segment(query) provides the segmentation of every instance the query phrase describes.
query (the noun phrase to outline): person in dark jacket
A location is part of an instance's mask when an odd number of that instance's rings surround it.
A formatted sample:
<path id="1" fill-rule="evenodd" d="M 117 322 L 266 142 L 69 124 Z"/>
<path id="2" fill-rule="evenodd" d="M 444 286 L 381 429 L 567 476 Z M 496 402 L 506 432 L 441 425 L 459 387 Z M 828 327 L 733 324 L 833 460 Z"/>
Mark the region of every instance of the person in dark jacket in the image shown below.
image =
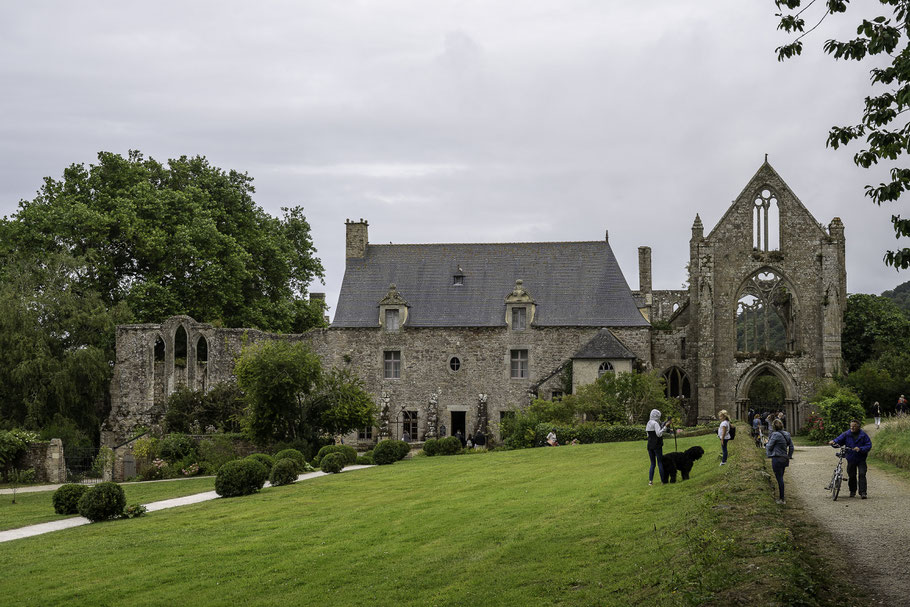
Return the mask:
<path id="1" fill-rule="evenodd" d="M 486 443 L 486 436 L 482 431 L 478 431 L 474 438 L 474 443 L 475 449 L 480 449 L 485 447 Z"/>
<path id="2" fill-rule="evenodd" d="M 671 421 L 668 420 L 662 424 L 660 423 L 661 413 L 658 409 L 653 409 L 650 414 L 650 418 L 646 428 L 648 438 L 647 445 L 647 449 L 650 460 L 649 481 L 649 486 L 653 484 L 653 477 L 656 463 L 658 469 L 661 482 L 665 484 L 669 483 L 664 468 L 662 451 L 663 441 L 662 434 Z"/>
<path id="3" fill-rule="evenodd" d="M 848 450 L 846 455 L 848 476 L 848 485 L 851 497 L 855 497 L 857 489 L 862 499 L 867 499 L 867 482 L 866 478 L 867 466 L 867 456 L 872 447 L 871 438 L 861 429 L 859 420 L 853 419 L 850 423 L 850 429 L 830 442 L 832 446 L 846 446 Z"/>
<path id="4" fill-rule="evenodd" d="M 790 434 L 784 430 L 783 422 L 779 419 L 775 419 L 772 423 L 772 427 L 773 431 L 766 445 L 766 454 L 772 461 L 772 469 L 775 475 L 779 489 L 779 497 L 775 502 L 779 504 L 785 504 L 784 481 L 784 475 L 785 469 L 789 464 L 789 460 L 793 458 L 794 445 Z"/>

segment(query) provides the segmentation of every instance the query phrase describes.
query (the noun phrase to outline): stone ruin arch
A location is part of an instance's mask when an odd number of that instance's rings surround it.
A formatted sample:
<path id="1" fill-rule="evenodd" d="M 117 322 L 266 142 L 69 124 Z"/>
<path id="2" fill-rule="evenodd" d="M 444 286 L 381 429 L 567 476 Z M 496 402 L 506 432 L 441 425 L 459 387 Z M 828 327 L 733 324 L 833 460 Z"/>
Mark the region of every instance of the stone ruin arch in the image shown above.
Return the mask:
<path id="1" fill-rule="evenodd" d="M 799 333 L 800 309 L 798 290 L 785 272 L 775 267 L 766 265 L 751 272 L 743 279 L 736 292 L 734 315 L 736 326 L 736 351 L 741 352 L 771 351 L 792 352 L 799 349 L 798 337 Z M 784 331 L 784 335 L 772 334 L 777 326 Z"/>
<path id="2" fill-rule="evenodd" d="M 759 377 L 769 374 L 777 378 L 784 390 L 784 398 L 783 409 L 786 416 L 787 426 L 790 431 L 801 426 L 805 420 L 801 419 L 802 415 L 799 405 L 801 398 L 799 387 L 795 378 L 783 365 L 774 361 L 766 360 L 754 364 L 742 373 L 738 380 L 735 393 L 736 411 L 736 418 L 745 419 L 750 406 L 749 392 L 754 381 Z"/>

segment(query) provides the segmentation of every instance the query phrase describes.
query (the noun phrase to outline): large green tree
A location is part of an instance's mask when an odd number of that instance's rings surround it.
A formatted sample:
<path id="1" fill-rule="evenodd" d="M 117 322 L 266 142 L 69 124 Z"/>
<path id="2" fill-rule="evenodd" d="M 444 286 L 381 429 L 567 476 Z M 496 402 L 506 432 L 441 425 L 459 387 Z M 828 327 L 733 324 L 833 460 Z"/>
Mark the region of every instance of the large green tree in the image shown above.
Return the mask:
<path id="1" fill-rule="evenodd" d="M 238 384 L 244 392 L 247 402 L 247 424 L 253 438 L 259 443 L 306 440 L 311 443 L 327 435 L 344 434 L 354 429 L 374 425 L 375 404 L 358 379 L 346 372 L 334 370 L 327 372 L 323 371 L 319 357 L 305 344 L 282 341 L 270 341 L 245 347 L 235 369 Z"/>
<path id="2" fill-rule="evenodd" d="M 0 223 L 0 256 L 5 261 L 24 254 L 39 255 L 49 252 L 67 254 L 79 264 L 78 283 L 82 290 L 97 294 L 108 307 L 125 302 L 138 322 L 157 322 L 174 314 L 188 314 L 199 320 L 235 327 L 256 327 L 267 330 L 300 332 L 323 321 L 322 303 L 311 304 L 306 300 L 307 285 L 324 274 L 310 237 L 310 229 L 300 207 L 285 209 L 281 219 L 266 214 L 254 201 L 252 179 L 247 174 L 215 168 L 203 157 L 182 157 L 163 164 L 134 150 L 126 157 L 102 151 L 95 165 L 74 164 L 65 170 L 61 179 L 46 178 L 35 199 L 21 201 L 17 213 Z"/>
<path id="3" fill-rule="evenodd" d="M 892 300 L 884 297 L 868 294 L 853 294 L 848 297 L 844 317 L 842 336 L 842 351 L 848 370 L 856 370 L 864 363 L 878 358 L 890 351 L 905 351 L 910 340 L 910 320 Z"/>
<path id="4" fill-rule="evenodd" d="M 4 268 L 0 291 L 0 424 L 22 426 L 37 429 L 53 424 L 59 427 L 74 424 L 84 434 L 96 439 L 101 420 L 106 413 L 106 398 L 110 381 L 116 323 L 127 322 L 131 316 L 124 305 L 109 306 L 94 291 L 82 289 L 79 278 L 82 266 L 69 256 L 50 253 L 39 259 L 20 256 Z"/>
<path id="5" fill-rule="evenodd" d="M 781 19 L 778 28 L 796 35 L 795 39 L 777 49 L 778 59 L 784 60 L 801 54 L 804 38 L 828 18 L 852 10 L 851 14 L 868 11 L 857 15 L 857 37 L 847 40 L 828 40 L 824 42 L 823 50 L 835 59 L 867 61 L 873 66 L 870 71 L 873 94 L 865 97 L 864 110 L 858 124 L 831 127 L 826 144 L 835 149 L 856 141 L 863 141 L 866 146 L 854 155 L 854 162 L 865 169 L 881 162 L 895 162 L 910 151 L 910 124 L 905 117 L 910 105 L 910 0 L 879 0 L 880 10 L 873 10 L 868 3 L 858 6 L 849 4 L 849 0 L 774 0 L 777 9 L 788 9 L 778 14 Z M 866 188 L 866 194 L 876 204 L 897 201 L 910 186 L 910 168 L 894 164 L 890 170 L 890 181 Z M 885 253 L 885 262 L 898 268 L 910 268 L 910 248 L 902 247 Z M 894 214 L 892 220 L 896 238 L 910 236 L 910 220 Z"/>

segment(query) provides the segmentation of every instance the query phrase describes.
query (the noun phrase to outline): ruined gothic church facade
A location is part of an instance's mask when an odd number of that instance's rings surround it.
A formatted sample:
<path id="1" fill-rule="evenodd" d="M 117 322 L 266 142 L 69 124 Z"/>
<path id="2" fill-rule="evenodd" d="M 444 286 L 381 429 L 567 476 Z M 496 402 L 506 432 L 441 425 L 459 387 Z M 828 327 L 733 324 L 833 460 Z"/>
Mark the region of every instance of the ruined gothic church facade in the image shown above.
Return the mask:
<path id="1" fill-rule="evenodd" d="M 499 420 L 536 397 L 556 398 L 606 373 L 655 368 L 666 377 L 668 395 L 681 400 L 693 421 L 710 419 L 723 407 L 741 419 L 750 405 L 748 394 L 754 380 L 773 374 L 784 388 L 786 413 L 794 428 L 804 423 L 815 382 L 839 371 L 841 364 L 841 326 L 846 297 L 844 226 L 837 217 L 824 229 L 774 170 L 766 161 L 707 236 L 697 214 L 691 230 L 688 290 L 651 290 L 651 249 L 639 248 L 639 290 L 631 291 L 607 240 L 589 242 L 393 245 L 369 244 L 367 221 L 346 221 L 346 270 L 333 325 L 300 335 L 275 335 L 251 329 L 219 329 L 180 315 L 158 324 L 124 325 L 117 328 L 117 357 L 111 389 L 112 411 L 101 432 L 104 444 L 117 445 L 137 427 L 155 425 L 163 418 L 167 396 L 180 384 L 203 391 L 220 382 L 233 381 L 233 364 L 243 345 L 263 340 L 306 341 L 328 366 L 349 368 L 361 377 L 377 402 L 378 424 L 345 438 L 366 445 L 384 437 L 399 438 L 406 432 L 414 440 L 483 430 L 497 439 Z"/>

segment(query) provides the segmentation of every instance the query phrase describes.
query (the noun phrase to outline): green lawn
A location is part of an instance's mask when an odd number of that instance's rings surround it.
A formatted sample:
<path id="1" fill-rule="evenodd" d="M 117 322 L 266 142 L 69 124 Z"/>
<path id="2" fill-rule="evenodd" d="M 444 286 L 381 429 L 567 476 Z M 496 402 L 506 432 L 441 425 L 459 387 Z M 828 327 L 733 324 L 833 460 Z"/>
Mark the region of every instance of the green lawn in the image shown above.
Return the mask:
<path id="1" fill-rule="evenodd" d="M 773 502 L 762 454 L 747 441 L 732 442 L 730 465 L 718 468 L 718 440 L 711 435 L 680 440 L 679 450 L 701 443 L 707 455 L 696 464 L 691 481 L 664 486 L 647 487 L 647 458 L 644 442 L 559 447 L 455 457 L 423 458 L 311 480 L 241 498 L 224 499 L 153 513 L 139 519 L 107 522 L 0 544 L 3 603 L 19 605 L 441 605 L 744 605 L 834 604 L 839 582 L 811 569 L 813 560 L 796 548 L 784 514 Z"/>
<path id="2" fill-rule="evenodd" d="M 6 530 L 39 523 L 69 518 L 76 515 L 59 515 L 54 512 L 52 501 L 53 491 L 27 493 L 17 493 L 15 497 L 16 503 L 12 503 L 13 495 L 0 495 L 0 530 Z M 147 504 L 151 502 L 214 490 L 214 477 L 170 481 L 129 484 L 123 485 L 128 504 L 139 503 Z"/>

